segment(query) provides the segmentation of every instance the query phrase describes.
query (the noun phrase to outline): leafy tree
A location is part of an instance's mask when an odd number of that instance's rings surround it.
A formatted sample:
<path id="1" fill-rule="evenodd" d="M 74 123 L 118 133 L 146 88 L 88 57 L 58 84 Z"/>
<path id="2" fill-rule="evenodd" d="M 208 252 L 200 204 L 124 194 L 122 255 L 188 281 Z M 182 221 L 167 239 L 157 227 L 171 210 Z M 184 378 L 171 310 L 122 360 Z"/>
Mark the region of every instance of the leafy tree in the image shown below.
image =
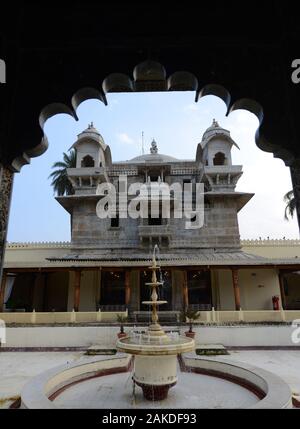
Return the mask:
<path id="1" fill-rule="evenodd" d="M 72 185 L 68 178 L 67 173 L 67 168 L 76 168 L 76 153 L 73 148 L 68 154 L 63 152 L 63 161 L 55 162 L 51 167 L 56 169 L 49 176 L 52 180 L 51 184 L 53 187 L 54 191 L 58 196 L 69 195 L 74 194 L 74 190 Z"/>

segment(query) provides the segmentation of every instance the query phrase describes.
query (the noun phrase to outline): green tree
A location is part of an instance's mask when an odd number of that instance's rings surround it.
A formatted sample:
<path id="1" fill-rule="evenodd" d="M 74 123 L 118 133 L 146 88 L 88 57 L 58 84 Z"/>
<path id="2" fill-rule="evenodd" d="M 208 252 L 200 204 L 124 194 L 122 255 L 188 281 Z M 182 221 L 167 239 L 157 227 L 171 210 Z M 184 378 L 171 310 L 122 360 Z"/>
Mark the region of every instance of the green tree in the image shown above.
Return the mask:
<path id="1" fill-rule="evenodd" d="M 69 195 L 74 194 L 74 190 L 72 185 L 68 178 L 67 173 L 67 168 L 76 168 L 76 153 L 73 148 L 68 154 L 63 152 L 63 161 L 55 162 L 51 167 L 56 169 L 49 176 L 52 180 L 51 184 L 53 187 L 54 191 L 58 196 Z"/>
<path id="2" fill-rule="evenodd" d="M 294 193 L 293 190 L 291 190 L 284 195 L 284 201 L 286 204 L 284 216 L 285 220 L 289 221 L 289 218 L 293 218 L 296 208 L 296 201 L 294 197 Z"/>

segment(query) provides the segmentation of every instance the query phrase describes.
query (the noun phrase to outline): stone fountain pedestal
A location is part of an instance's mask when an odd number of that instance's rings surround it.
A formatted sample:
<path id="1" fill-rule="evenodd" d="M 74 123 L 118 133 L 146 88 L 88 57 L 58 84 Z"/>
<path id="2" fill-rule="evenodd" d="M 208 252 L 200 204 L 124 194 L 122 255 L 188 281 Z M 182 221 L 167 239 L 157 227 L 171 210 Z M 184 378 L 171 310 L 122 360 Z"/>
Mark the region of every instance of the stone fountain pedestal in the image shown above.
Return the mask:
<path id="1" fill-rule="evenodd" d="M 136 384 L 141 387 L 145 398 L 153 401 L 165 399 L 170 388 L 176 385 L 177 379 L 177 356 L 182 353 L 193 351 L 195 347 L 194 339 L 178 336 L 178 339 L 173 339 L 166 335 L 159 325 L 151 325 L 148 331 L 138 339 L 129 337 L 118 340 L 117 345 L 118 351 L 134 355 L 134 364 L 133 379 Z"/>
<path id="2" fill-rule="evenodd" d="M 144 397 L 148 400 L 153 401 L 166 399 L 169 389 L 177 383 L 177 356 L 175 355 L 167 356 L 169 355 L 153 356 L 140 356 L 136 355 L 134 363 L 134 374 L 133 378 L 136 384 L 142 388 Z"/>

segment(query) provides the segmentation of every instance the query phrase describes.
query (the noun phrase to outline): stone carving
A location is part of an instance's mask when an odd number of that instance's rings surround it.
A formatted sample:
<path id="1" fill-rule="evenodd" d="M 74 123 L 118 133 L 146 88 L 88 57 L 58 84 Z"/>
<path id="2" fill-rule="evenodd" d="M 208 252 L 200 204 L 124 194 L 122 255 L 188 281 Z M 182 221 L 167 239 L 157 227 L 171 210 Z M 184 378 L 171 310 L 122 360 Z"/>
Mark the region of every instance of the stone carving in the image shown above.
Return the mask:
<path id="1" fill-rule="evenodd" d="M 150 153 L 152 154 L 156 154 L 158 153 L 158 149 L 156 141 L 153 139 L 151 143 Z"/>
<path id="2" fill-rule="evenodd" d="M 2 275 L 3 263 L 4 259 L 5 247 L 7 233 L 9 212 L 12 190 L 14 173 L 6 167 L 0 166 L 0 278 Z"/>

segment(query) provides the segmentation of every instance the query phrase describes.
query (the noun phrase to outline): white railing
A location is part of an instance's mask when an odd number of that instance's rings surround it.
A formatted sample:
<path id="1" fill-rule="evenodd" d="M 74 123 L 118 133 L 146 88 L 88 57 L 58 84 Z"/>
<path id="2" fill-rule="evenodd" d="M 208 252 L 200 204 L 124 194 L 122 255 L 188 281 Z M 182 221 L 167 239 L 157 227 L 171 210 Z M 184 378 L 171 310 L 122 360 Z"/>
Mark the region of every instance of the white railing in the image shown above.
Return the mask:
<path id="1" fill-rule="evenodd" d="M 275 247 L 300 246 L 300 240 L 298 239 L 242 239 L 240 244 L 244 247 L 249 247 L 266 246 L 266 247 L 270 246 Z"/>
<path id="2" fill-rule="evenodd" d="M 300 310 L 280 310 L 276 311 L 272 310 L 258 310 L 260 311 L 252 310 L 228 311 L 215 311 L 213 308 L 212 311 L 200 311 L 200 317 L 194 323 L 229 323 L 238 322 L 253 323 L 276 322 L 291 322 L 297 319 L 300 319 Z"/>
<path id="3" fill-rule="evenodd" d="M 27 324 L 48 324 L 83 323 L 104 322 L 113 323 L 117 322 L 117 314 L 125 316 L 129 315 L 127 311 L 112 312 L 100 311 L 94 312 L 44 312 L 24 312 L 20 313 L 14 312 L 8 312 L 0 313 L 0 319 L 6 323 Z M 250 323 L 279 322 L 291 322 L 300 318 L 300 310 L 284 310 L 274 311 L 270 310 L 254 311 L 247 310 L 233 311 L 215 311 L 213 308 L 212 311 L 200 311 L 200 317 L 193 323 L 213 323 L 218 324 L 239 322 Z"/>
<path id="4" fill-rule="evenodd" d="M 117 315 L 127 316 L 128 314 L 127 310 L 118 312 L 104 312 L 100 310 L 96 312 L 74 312 L 76 311 L 68 312 L 20 312 L 22 313 L 14 312 L 8 312 L 0 313 L 0 320 L 2 319 L 6 323 L 29 324 L 50 324 L 54 323 L 58 324 L 73 323 L 82 323 L 105 322 L 117 322 Z"/>

